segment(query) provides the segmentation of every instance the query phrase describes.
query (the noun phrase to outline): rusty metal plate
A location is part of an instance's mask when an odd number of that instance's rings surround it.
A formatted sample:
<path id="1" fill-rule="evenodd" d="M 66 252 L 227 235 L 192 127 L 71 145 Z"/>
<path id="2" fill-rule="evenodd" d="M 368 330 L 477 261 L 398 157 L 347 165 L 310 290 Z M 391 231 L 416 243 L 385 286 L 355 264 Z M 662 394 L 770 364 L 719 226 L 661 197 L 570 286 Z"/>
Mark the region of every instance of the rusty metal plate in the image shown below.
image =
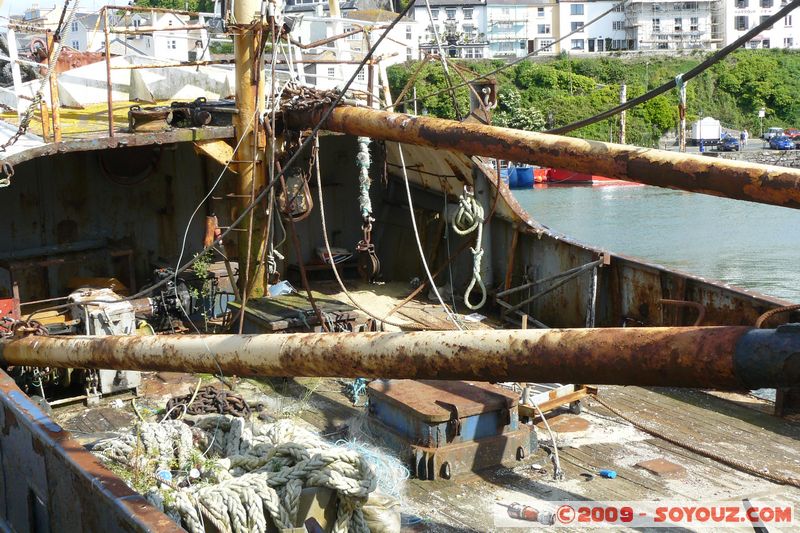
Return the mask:
<path id="1" fill-rule="evenodd" d="M 453 418 L 454 406 L 460 418 L 496 411 L 510 409 L 519 401 L 519 394 L 491 384 L 482 382 L 423 380 L 376 380 L 368 385 L 368 393 L 371 399 L 383 400 L 401 408 L 406 409 L 425 422 L 434 423 L 445 422 Z"/>

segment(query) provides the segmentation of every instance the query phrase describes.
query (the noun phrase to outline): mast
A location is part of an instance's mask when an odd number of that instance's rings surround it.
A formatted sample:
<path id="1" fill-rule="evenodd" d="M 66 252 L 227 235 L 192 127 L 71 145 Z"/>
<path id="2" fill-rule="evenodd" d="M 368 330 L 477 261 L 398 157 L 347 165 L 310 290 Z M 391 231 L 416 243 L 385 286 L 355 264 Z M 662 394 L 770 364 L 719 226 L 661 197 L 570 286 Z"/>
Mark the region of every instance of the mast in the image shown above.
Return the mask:
<path id="1" fill-rule="evenodd" d="M 237 186 L 238 212 L 242 212 L 265 186 L 265 138 L 259 135 L 260 123 L 264 110 L 265 98 L 260 45 L 264 26 L 260 13 L 260 0 L 237 0 L 234 5 L 234 54 L 236 87 L 235 92 L 238 114 L 234 115 L 235 144 L 239 148 L 234 154 L 234 167 L 238 174 Z M 242 297 L 259 297 L 265 294 L 266 274 L 257 260 L 261 255 L 263 245 L 264 209 L 255 209 L 252 216 L 244 220 L 238 236 L 238 256 L 241 274 L 239 280 Z"/>

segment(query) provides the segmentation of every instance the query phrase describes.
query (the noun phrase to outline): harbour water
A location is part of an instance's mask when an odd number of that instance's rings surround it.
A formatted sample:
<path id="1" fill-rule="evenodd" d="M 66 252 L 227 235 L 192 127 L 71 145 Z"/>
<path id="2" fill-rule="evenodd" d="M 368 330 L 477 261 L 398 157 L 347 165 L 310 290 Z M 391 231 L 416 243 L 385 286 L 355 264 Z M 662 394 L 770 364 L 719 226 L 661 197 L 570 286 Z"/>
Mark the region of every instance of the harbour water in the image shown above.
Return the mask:
<path id="1" fill-rule="evenodd" d="M 790 209 L 644 186 L 551 186 L 529 190 L 514 190 L 515 197 L 534 219 L 556 231 L 582 242 L 614 252 L 638 257 L 660 264 L 795 302 L 800 302 L 800 211 Z"/>

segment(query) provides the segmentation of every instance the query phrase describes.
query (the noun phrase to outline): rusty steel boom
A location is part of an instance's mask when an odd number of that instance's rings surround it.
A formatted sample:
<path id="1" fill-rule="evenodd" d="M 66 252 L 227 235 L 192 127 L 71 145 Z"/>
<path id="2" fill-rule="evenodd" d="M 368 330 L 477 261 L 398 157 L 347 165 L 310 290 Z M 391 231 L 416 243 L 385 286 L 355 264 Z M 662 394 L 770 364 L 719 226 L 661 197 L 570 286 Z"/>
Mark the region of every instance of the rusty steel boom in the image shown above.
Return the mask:
<path id="1" fill-rule="evenodd" d="M 529 163 L 662 187 L 800 209 L 800 170 L 633 146 L 601 142 L 428 117 L 414 116 L 353 106 L 336 107 L 322 127 L 331 131 L 447 150 L 523 163 Z M 313 127 L 321 120 L 325 107 L 312 109 L 286 110 L 284 116 L 287 128 L 300 130 Z"/>
<path id="2" fill-rule="evenodd" d="M 744 389 L 800 385 L 800 334 L 792 325 L 770 330 L 736 326 L 662 328 L 629 328 L 353 333 L 301 333 L 289 334 L 91 337 L 30 337 L 0 340 L 0 364 L 9 365 L 195 372 L 221 372 L 243 376 L 346 377 L 479 380 L 484 381 L 526 381 Z"/>

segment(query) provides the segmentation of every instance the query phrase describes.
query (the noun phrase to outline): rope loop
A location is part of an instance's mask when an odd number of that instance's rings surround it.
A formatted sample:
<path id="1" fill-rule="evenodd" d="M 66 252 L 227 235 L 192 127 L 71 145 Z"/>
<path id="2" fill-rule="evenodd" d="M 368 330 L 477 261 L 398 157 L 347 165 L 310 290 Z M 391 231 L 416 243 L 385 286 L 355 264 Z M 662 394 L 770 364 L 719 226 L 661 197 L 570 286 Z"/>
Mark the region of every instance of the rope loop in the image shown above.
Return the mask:
<path id="1" fill-rule="evenodd" d="M 482 232 L 484 220 L 484 209 L 476 200 L 472 191 L 466 187 L 459 199 L 459 207 L 454 216 L 452 226 L 454 231 L 460 235 L 467 235 L 477 230 L 476 246 L 469 248 L 473 255 L 473 267 L 472 278 L 464 294 L 464 302 L 467 307 L 474 311 L 483 307 L 487 298 L 487 292 L 481 276 L 481 262 L 484 251 L 482 247 Z M 473 304 L 470 300 L 470 295 L 477 284 L 481 294 L 480 302 Z"/>

